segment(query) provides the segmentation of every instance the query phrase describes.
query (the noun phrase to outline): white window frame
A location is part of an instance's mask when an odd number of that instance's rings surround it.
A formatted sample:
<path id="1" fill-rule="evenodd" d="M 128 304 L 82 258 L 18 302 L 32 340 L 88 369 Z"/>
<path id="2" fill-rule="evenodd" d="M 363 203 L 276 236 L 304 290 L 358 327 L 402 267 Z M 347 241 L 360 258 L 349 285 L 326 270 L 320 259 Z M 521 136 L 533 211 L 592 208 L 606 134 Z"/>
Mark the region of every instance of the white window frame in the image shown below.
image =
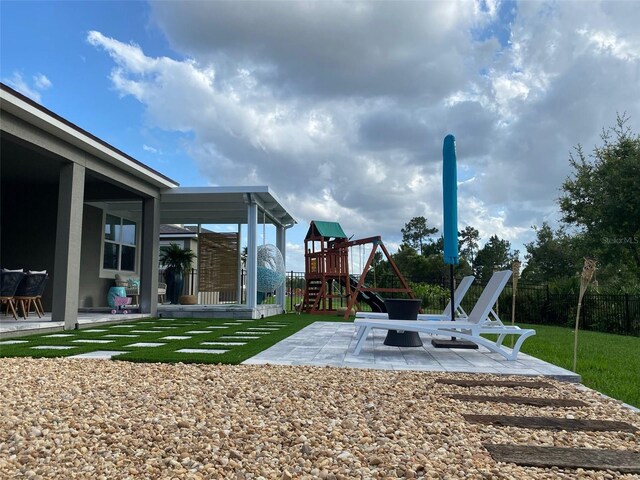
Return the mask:
<path id="1" fill-rule="evenodd" d="M 100 277 L 114 279 L 116 273 L 138 274 L 139 270 L 140 234 L 140 223 L 138 220 L 113 212 L 103 210 L 102 222 L 100 236 L 100 256 L 99 261 L 100 273 Z M 135 247 L 134 270 L 108 269 L 104 267 L 104 252 L 106 243 L 112 243 L 116 244 L 120 247 L 119 251 L 118 266 L 121 264 L 122 250 L 122 246 Z M 133 223 L 135 226 L 136 239 L 135 240 L 135 245 L 123 243 L 121 237 L 118 241 L 105 240 L 105 228 L 107 214 L 120 219 L 120 226 L 122 226 L 122 221 L 126 220 Z M 121 228 L 121 235 L 123 229 Z"/>

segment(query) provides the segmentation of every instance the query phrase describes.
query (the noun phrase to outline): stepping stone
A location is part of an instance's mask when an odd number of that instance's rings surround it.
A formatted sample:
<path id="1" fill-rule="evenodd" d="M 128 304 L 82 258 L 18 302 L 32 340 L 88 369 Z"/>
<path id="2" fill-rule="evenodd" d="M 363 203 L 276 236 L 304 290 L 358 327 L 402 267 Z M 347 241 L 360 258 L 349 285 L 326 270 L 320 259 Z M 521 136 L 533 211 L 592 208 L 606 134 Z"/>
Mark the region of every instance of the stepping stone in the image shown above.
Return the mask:
<path id="1" fill-rule="evenodd" d="M 264 331 L 272 332 L 273 331 L 278 331 L 279 329 L 280 328 L 261 327 L 248 327 L 247 330 Z"/>
<path id="2" fill-rule="evenodd" d="M 52 346 L 43 345 L 39 346 L 31 347 L 32 349 L 47 350 L 63 350 L 76 348 L 78 347 L 72 346 Z"/>
<path id="3" fill-rule="evenodd" d="M 60 338 L 69 337 L 73 337 L 76 335 L 74 334 L 52 334 L 50 335 L 46 335 L 43 337 L 50 338 Z"/>
<path id="4" fill-rule="evenodd" d="M 504 387 L 513 388 L 521 387 L 532 388 L 555 388 L 553 385 L 547 382 L 539 381 L 522 381 L 500 380 L 476 380 L 442 379 L 436 379 L 435 383 L 467 387 L 486 386 Z"/>
<path id="5" fill-rule="evenodd" d="M 179 328 L 176 326 L 155 326 L 150 328 L 157 329 L 162 329 L 160 330 L 169 329 L 174 329 Z"/>
<path id="6" fill-rule="evenodd" d="M 227 322 L 223 323 L 223 325 L 242 325 L 242 323 L 240 322 Z"/>
<path id="7" fill-rule="evenodd" d="M 483 444 L 496 462 L 512 463 L 523 466 L 529 466 L 545 468 L 555 467 L 564 468 L 577 468 L 601 470 L 613 470 L 621 473 L 640 474 L 640 454 L 635 452 L 620 450 L 585 449 L 575 448 L 487 444 Z"/>
<path id="8" fill-rule="evenodd" d="M 177 336 L 168 336 L 162 337 L 159 339 L 168 340 L 183 340 L 193 338 L 190 336 L 179 336 L 175 335 Z"/>
<path id="9" fill-rule="evenodd" d="M 236 321 L 244 323 L 250 323 L 255 321 L 251 319 L 250 319 L 239 319 Z"/>
<path id="10" fill-rule="evenodd" d="M 225 326 L 209 326 L 205 328 L 210 329 L 226 329 L 230 327 Z"/>
<path id="11" fill-rule="evenodd" d="M 126 345 L 126 347 L 155 347 L 167 345 L 164 343 L 144 342 L 140 342 L 138 343 L 137 343 Z"/>
<path id="12" fill-rule="evenodd" d="M 225 336 L 219 337 L 220 340 L 237 339 L 258 339 L 262 337 L 256 336 L 248 336 L 244 335 L 246 336 Z"/>
<path id="13" fill-rule="evenodd" d="M 108 330 L 102 329 L 85 329 L 87 330 L 83 330 L 83 332 L 94 333 L 98 333 L 105 332 Z"/>
<path id="14" fill-rule="evenodd" d="M 113 340 L 109 340 L 89 339 L 78 339 L 76 340 L 72 340 L 72 342 L 77 343 L 83 343 L 98 344 L 111 343 L 115 341 Z"/>
<path id="15" fill-rule="evenodd" d="M 28 341 L 26 340 L 7 340 L 3 341 L 0 341 L 0 344 L 7 345 L 15 344 L 28 343 Z"/>
<path id="16" fill-rule="evenodd" d="M 266 322 L 267 325 L 281 327 L 289 326 L 289 324 L 278 324 L 270 322 Z"/>
<path id="17" fill-rule="evenodd" d="M 619 421 L 576 419 L 572 419 L 552 417 L 528 417 L 497 415 L 477 415 L 465 414 L 464 417 L 468 422 L 486 425 L 501 426 L 511 426 L 519 428 L 576 431 L 622 431 L 635 433 L 637 429 L 628 423 Z"/>
<path id="18" fill-rule="evenodd" d="M 486 402 L 518 404 L 542 407 L 546 406 L 557 407 L 582 407 L 587 405 L 587 403 L 580 400 L 554 398 L 532 397 L 510 396 L 466 395 L 468 394 L 451 394 L 447 397 L 454 399 L 465 401 Z"/>
<path id="19" fill-rule="evenodd" d="M 110 328 L 133 328 L 137 326 L 135 325 L 116 325 L 109 327 Z"/>
<path id="20" fill-rule="evenodd" d="M 202 345 L 211 346 L 217 346 L 215 345 L 222 346 L 237 346 L 246 345 L 246 342 L 220 342 L 213 341 L 209 342 L 203 342 L 199 343 Z"/>
<path id="21" fill-rule="evenodd" d="M 136 333 L 161 333 L 155 330 L 132 330 L 129 332 Z"/>
<path id="22" fill-rule="evenodd" d="M 233 335 L 267 335 L 271 332 L 253 331 L 238 331 L 233 333 L 235 334 Z"/>
<path id="23" fill-rule="evenodd" d="M 176 351 L 176 352 L 181 353 L 191 353 L 210 354 L 219 354 L 228 352 L 225 350 L 203 349 L 189 348 L 185 348 L 187 349 L 181 349 Z"/>
<path id="24" fill-rule="evenodd" d="M 105 337 L 116 338 L 136 338 L 140 336 L 141 335 L 137 335 L 131 334 L 133 335 L 127 334 L 107 334 L 109 335 L 105 335 Z"/>
<path id="25" fill-rule="evenodd" d="M 186 332 L 188 334 L 198 334 L 211 333 L 210 331 L 204 330 L 195 330 Z"/>
<path id="26" fill-rule="evenodd" d="M 106 360 L 110 359 L 114 356 L 128 352 L 122 351 L 92 351 L 94 352 L 89 352 L 81 354 L 68 357 L 68 358 L 97 359 L 102 359 Z"/>

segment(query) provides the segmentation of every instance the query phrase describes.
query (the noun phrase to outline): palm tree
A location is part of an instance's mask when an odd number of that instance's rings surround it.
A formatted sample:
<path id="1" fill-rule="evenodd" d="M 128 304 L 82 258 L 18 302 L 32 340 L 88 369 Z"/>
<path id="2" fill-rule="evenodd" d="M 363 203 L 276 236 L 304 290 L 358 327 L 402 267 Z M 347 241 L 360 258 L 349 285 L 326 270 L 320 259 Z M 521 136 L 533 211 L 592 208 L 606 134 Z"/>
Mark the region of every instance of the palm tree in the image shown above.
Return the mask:
<path id="1" fill-rule="evenodd" d="M 164 274 L 167 284 L 167 296 L 171 303 L 177 304 L 184 284 L 184 274 L 189 271 L 196 255 L 191 249 L 185 249 L 172 242 L 169 247 L 163 248 L 160 254 L 160 263 L 166 267 Z"/>

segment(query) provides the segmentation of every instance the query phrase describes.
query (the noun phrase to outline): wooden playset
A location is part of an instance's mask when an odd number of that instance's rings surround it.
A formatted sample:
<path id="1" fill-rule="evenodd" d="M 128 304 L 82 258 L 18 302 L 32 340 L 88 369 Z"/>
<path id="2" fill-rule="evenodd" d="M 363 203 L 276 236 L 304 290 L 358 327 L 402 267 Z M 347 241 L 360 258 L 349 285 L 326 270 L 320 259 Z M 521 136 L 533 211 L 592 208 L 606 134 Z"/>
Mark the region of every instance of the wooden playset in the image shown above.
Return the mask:
<path id="1" fill-rule="evenodd" d="M 319 314 L 336 314 L 344 309 L 345 320 L 361 308 L 359 302 L 367 302 L 373 311 L 385 312 L 384 301 L 379 293 L 403 293 L 414 299 L 415 295 L 400 272 L 379 236 L 350 240 L 337 222 L 312 221 L 305 239 L 305 290 L 301 310 L 308 313 Z M 385 255 L 401 286 L 397 288 L 382 288 L 365 284 L 366 274 L 372 266 L 378 248 Z M 371 251 L 359 277 L 349 273 L 349 249 L 354 246 L 373 244 Z M 343 306 L 346 298 L 346 308 Z"/>

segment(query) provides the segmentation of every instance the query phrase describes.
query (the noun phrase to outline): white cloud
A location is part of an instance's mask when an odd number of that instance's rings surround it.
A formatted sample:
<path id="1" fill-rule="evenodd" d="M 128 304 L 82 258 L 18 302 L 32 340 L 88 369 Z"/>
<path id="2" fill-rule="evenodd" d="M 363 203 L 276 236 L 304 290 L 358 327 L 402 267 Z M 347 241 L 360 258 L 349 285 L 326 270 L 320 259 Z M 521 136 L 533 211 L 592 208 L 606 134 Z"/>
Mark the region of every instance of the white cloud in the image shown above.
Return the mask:
<path id="1" fill-rule="evenodd" d="M 585 29 L 579 29 L 577 33 L 585 37 L 588 43 L 598 52 L 602 54 L 609 54 L 618 59 L 629 61 L 635 61 L 640 59 L 640 43 L 631 43 L 623 38 L 619 38 L 615 33 L 611 32 L 598 31 Z"/>
<path id="2" fill-rule="evenodd" d="M 640 11 L 612 2 L 591 2 L 586 9 L 578 2 L 523 2 L 513 6 L 515 12 L 510 24 L 502 24 L 509 42 L 500 41 L 484 27 L 504 20 L 500 2 L 453 2 L 232 2 L 152 3 L 153 17 L 178 53 L 171 57 L 151 57 L 143 48 L 91 31 L 87 38 L 91 44 L 106 51 L 115 62 L 110 77 L 119 95 L 131 95 L 144 105 L 150 127 L 193 133 L 187 151 L 198 163 L 203 178 L 216 185 L 270 184 L 304 226 L 312 219 L 340 221 L 346 231 L 359 237 L 381 234 L 391 245 L 399 240 L 400 228 L 415 215 L 426 215 L 430 224 L 439 226 L 441 215 L 441 155 L 443 138 L 448 132 L 457 135 L 459 170 L 474 178 L 460 185 L 460 220 L 479 229 L 485 239 L 495 233 L 517 245 L 531 238 L 530 226 L 549 219 L 561 184 L 569 171 L 568 154 L 574 144 L 594 145 L 602 128 L 614 123 L 616 111 L 626 111 L 638 129 L 640 118 L 639 79 Z"/>
<path id="3" fill-rule="evenodd" d="M 33 80 L 36 87 L 40 90 L 44 90 L 50 88 L 51 88 L 52 84 L 51 81 L 43 74 L 39 73 L 33 77 Z"/>
<path id="4" fill-rule="evenodd" d="M 153 147 L 143 144 L 142 148 L 143 148 L 144 151 L 156 154 L 160 152 L 159 150 Z"/>
<path id="5" fill-rule="evenodd" d="M 39 90 L 38 85 L 32 86 L 27 83 L 23 78 L 21 72 L 13 72 L 12 76 L 8 78 L 3 78 L 3 82 L 4 82 L 19 92 L 35 101 L 39 103 L 41 102 L 41 93 Z"/>

